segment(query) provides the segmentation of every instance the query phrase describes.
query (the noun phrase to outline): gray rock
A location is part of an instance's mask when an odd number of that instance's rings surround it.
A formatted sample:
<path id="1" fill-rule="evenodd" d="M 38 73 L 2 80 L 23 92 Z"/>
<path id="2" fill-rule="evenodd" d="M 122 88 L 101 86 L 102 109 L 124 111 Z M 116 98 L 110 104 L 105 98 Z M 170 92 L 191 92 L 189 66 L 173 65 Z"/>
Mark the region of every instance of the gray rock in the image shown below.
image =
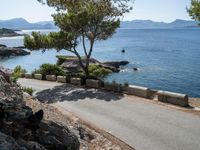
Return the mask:
<path id="1" fill-rule="evenodd" d="M 19 86 L 18 85 L 14 83 L 10 83 L 6 80 L 4 76 L 0 74 L 0 97 L 2 98 L 6 98 L 6 99 L 11 101 L 14 100 L 19 101 L 17 102 L 22 102 L 23 100 L 23 93 Z"/>
<path id="2" fill-rule="evenodd" d="M 12 137 L 0 132 L 0 150 L 26 150 L 26 148 L 22 147 L 20 147 L 14 139 L 13 137 L 12 139 Z"/>
<path id="3" fill-rule="evenodd" d="M 69 57 L 62 65 L 61 63 L 61 67 L 67 71 L 68 72 L 72 72 L 77 73 L 75 72 L 80 72 L 82 68 L 81 67 L 79 63 L 79 61 L 77 57 L 73 56 Z M 93 58 L 90 59 L 90 64 L 100 64 L 100 62 Z M 83 64 L 84 64 L 86 63 L 83 57 Z"/>
<path id="4" fill-rule="evenodd" d="M 3 48 L 8 47 L 6 45 L 2 44 L 0 44 L 0 47 L 5 47 Z"/>
<path id="5" fill-rule="evenodd" d="M 34 149 L 39 150 L 51 149 L 68 150 L 79 150 L 80 144 L 77 136 L 74 135 L 68 128 L 60 126 L 54 122 L 48 121 L 43 121 L 43 109 L 33 114 L 32 109 L 26 106 L 23 100 L 23 94 L 20 88 L 16 84 L 7 82 L 1 74 L 0 79 L 0 106 L 2 114 L 2 120 L 0 120 L 0 150 L 17 150 L 26 149 L 30 150 Z"/>
<path id="6" fill-rule="evenodd" d="M 103 62 L 102 64 L 107 66 L 111 66 L 117 68 L 121 67 L 119 66 L 124 66 L 130 63 L 127 61 L 109 61 L 107 62 Z"/>
<path id="7" fill-rule="evenodd" d="M 20 48 L 5 47 L 0 47 L 0 57 L 4 57 L 2 58 L 6 57 L 15 56 L 23 56 L 28 55 L 31 53 Z"/>

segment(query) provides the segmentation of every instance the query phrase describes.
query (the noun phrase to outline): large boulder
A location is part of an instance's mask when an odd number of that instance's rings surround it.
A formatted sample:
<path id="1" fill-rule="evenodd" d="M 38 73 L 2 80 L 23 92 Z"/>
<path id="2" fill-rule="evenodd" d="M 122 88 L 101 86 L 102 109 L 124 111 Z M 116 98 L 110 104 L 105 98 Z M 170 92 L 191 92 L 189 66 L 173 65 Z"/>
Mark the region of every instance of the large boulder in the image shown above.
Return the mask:
<path id="1" fill-rule="evenodd" d="M 61 67 L 67 71 L 68 72 L 74 72 L 72 73 L 80 72 L 82 68 L 81 68 L 78 58 L 75 56 L 67 56 L 65 62 L 61 64 Z M 100 62 L 93 58 L 90 59 L 90 64 L 100 64 Z M 86 62 L 84 58 L 82 58 L 83 60 L 83 61 L 84 66 Z"/>
<path id="2" fill-rule="evenodd" d="M 124 66 L 130 63 L 127 61 L 108 61 L 106 62 L 101 63 L 106 66 L 111 66 L 112 67 L 119 68 L 120 66 Z"/>
<path id="3" fill-rule="evenodd" d="M 11 82 L 10 84 L 10 82 L 6 80 L 4 76 L 0 74 L 0 98 L 5 99 L 9 100 L 7 101 L 11 101 L 22 102 L 23 100 L 23 94 L 19 86 L 18 85 Z"/>
<path id="4" fill-rule="evenodd" d="M 13 72 L 12 70 L 5 68 L 1 66 L 0 67 L 0 75 L 5 76 L 3 77 L 7 80 L 6 81 L 10 82 L 11 80 L 11 76 Z"/>

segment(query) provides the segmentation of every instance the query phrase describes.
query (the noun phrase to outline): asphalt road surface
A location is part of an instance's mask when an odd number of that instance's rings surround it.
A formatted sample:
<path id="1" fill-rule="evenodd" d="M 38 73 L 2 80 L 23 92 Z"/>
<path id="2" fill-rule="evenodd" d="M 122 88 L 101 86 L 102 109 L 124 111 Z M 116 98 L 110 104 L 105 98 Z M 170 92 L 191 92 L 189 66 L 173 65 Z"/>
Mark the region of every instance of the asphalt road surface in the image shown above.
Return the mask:
<path id="1" fill-rule="evenodd" d="M 120 96 L 112 93 L 90 89 L 77 88 L 69 85 L 63 85 L 59 83 L 42 81 L 27 79 L 20 79 L 19 82 L 22 86 L 33 87 L 37 91 L 36 95 L 41 102 L 47 102 L 71 112 L 79 117 L 116 136 L 137 150 L 200 150 L 200 117 L 195 115 L 164 106 L 149 102 L 148 101 L 138 97 L 132 97 Z"/>

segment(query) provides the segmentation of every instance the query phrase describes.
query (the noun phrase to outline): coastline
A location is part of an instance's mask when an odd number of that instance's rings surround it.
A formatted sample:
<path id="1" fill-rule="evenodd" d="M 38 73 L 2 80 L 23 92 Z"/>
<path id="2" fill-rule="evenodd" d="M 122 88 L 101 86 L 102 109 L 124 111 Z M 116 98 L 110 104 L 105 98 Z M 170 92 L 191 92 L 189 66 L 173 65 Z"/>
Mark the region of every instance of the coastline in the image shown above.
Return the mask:
<path id="1" fill-rule="evenodd" d="M 178 92 L 187 94 L 191 97 L 200 97 L 199 90 L 200 80 L 197 79 L 200 74 L 199 67 L 199 41 L 199 31 L 194 31 L 189 29 L 181 30 L 164 30 L 160 31 L 150 30 L 126 30 L 120 29 L 112 39 L 105 42 L 97 43 L 94 50 L 93 57 L 101 61 L 118 60 L 122 59 L 127 60 L 131 63 L 128 66 L 124 67 L 122 72 L 110 75 L 106 80 L 111 82 L 114 80 L 122 83 L 127 82 L 131 84 L 149 87 L 155 89 L 159 89 Z M 32 54 L 24 57 L 17 57 L 10 59 L 5 59 L 0 62 L 2 64 L 6 67 L 13 68 L 17 65 L 21 65 L 25 69 L 30 72 L 44 63 L 56 63 L 55 55 L 68 55 L 68 52 L 62 51 L 58 53 L 54 50 L 43 52 L 39 51 L 32 51 Z M 0 43 L 9 45 L 10 46 L 17 46 L 22 45 L 23 37 L 9 38 L 1 39 Z M 141 68 L 137 73 L 131 69 L 135 67 Z M 124 47 L 126 49 L 126 53 L 122 54 L 120 50 Z M 41 30 L 41 33 L 51 32 Z M 186 32 L 188 36 L 183 38 Z M 24 33 L 30 34 L 30 32 L 26 31 Z M 148 35 L 153 38 L 149 40 Z M 166 39 L 170 44 L 170 45 L 166 43 Z"/>

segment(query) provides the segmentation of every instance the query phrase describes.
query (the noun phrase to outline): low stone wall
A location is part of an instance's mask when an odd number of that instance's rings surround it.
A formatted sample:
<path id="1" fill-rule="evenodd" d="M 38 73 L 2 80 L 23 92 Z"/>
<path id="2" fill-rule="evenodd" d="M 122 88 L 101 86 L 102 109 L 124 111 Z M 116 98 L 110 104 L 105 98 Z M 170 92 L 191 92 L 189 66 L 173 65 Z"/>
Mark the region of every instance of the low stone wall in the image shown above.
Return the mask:
<path id="1" fill-rule="evenodd" d="M 124 93 L 131 95 L 134 95 L 145 98 L 149 98 L 149 89 L 145 87 L 138 86 L 132 85 L 128 85 L 130 86 L 124 87 Z"/>
<path id="2" fill-rule="evenodd" d="M 86 81 L 86 85 L 87 87 L 94 88 L 98 89 L 102 87 L 101 81 L 100 80 L 96 80 L 88 79 Z"/>
<path id="3" fill-rule="evenodd" d="M 42 74 L 34 74 L 34 78 L 40 80 L 42 80 Z"/>
<path id="4" fill-rule="evenodd" d="M 57 80 L 55 75 L 46 75 L 46 80 L 49 81 L 56 81 Z"/>
<path id="5" fill-rule="evenodd" d="M 104 82 L 104 83 L 98 80 L 87 79 L 86 82 L 86 86 L 92 88 L 108 90 L 108 91 L 121 92 L 129 95 L 133 95 L 141 97 L 150 99 L 155 100 L 155 99 L 159 101 L 176 105 L 184 107 L 188 106 L 188 95 L 176 93 L 166 91 L 162 91 L 146 88 L 148 87 L 134 86 L 136 85 L 123 86 L 120 84 L 116 83 Z M 57 76 L 57 78 L 53 75 L 47 75 L 46 78 L 49 81 L 56 81 L 61 83 L 65 83 L 68 81 L 67 80 L 66 76 Z M 81 86 L 82 84 L 83 83 L 81 78 L 70 78 L 70 83 L 74 85 Z M 42 75 L 40 74 L 35 74 L 34 77 L 36 79 L 42 80 Z M 33 78 L 32 74 L 26 73 L 25 76 L 25 78 Z"/>
<path id="6" fill-rule="evenodd" d="M 184 94 L 175 93 L 166 91 L 158 91 L 157 93 L 158 97 L 158 101 L 165 102 L 165 103 L 169 103 L 180 106 L 185 107 L 189 105 L 188 100 L 188 96 Z"/>
<path id="7" fill-rule="evenodd" d="M 29 78 L 29 79 L 33 78 L 33 75 L 30 73 L 25 73 L 25 78 Z"/>
<path id="8" fill-rule="evenodd" d="M 57 76 L 57 82 L 64 83 L 66 83 L 67 82 L 66 77 L 67 76 Z"/>
<path id="9" fill-rule="evenodd" d="M 104 84 L 104 88 L 105 90 L 117 92 L 121 92 L 121 84 L 113 83 L 105 82 Z"/>
<path id="10" fill-rule="evenodd" d="M 81 86 L 82 84 L 82 79 L 80 78 L 71 78 L 70 81 L 70 83 L 74 85 Z"/>
<path id="11" fill-rule="evenodd" d="M 148 93 L 149 91 L 148 96 L 148 98 L 152 100 L 153 100 L 157 99 L 158 95 L 157 94 L 158 90 L 153 89 L 149 89 Z"/>

